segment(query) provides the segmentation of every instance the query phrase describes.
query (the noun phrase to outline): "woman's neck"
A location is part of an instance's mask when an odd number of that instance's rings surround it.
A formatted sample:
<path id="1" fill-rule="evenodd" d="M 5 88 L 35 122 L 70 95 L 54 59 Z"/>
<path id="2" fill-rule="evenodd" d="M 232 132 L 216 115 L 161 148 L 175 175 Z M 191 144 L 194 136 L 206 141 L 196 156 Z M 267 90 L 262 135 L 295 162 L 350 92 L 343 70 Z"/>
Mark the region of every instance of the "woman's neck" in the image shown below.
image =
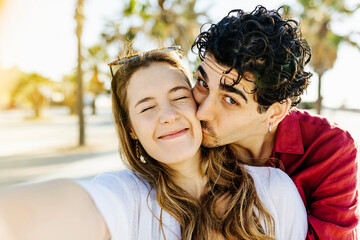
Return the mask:
<path id="1" fill-rule="evenodd" d="M 199 150 L 195 156 L 189 159 L 187 159 L 176 165 L 170 167 L 177 172 L 174 180 L 177 185 L 186 191 L 192 196 L 199 199 L 203 192 L 205 186 L 207 182 L 207 178 L 204 174 L 204 170 L 201 167 L 201 151 Z"/>

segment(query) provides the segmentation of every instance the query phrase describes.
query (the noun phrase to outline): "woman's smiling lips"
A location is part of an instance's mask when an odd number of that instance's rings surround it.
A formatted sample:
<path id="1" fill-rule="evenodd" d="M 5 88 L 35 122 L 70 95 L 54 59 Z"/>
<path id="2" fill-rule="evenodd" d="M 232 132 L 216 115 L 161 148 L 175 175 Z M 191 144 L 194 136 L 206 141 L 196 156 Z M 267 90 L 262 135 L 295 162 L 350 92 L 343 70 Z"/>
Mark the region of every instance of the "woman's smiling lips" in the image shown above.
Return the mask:
<path id="1" fill-rule="evenodd" d="M 181 129 L 173 131 L 170 132 L 160 136 L 159 139 L 171 139 L 179 137 L 187 133 L 189 129 L 187 128 L 183 128 L 185 129 Z"/>

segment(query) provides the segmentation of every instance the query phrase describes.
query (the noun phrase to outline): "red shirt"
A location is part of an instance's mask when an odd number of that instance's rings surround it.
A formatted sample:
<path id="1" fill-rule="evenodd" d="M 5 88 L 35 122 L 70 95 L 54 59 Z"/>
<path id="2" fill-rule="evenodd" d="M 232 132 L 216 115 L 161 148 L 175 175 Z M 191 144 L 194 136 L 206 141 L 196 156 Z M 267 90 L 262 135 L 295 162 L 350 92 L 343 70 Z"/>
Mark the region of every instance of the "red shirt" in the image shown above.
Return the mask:
<path id="1" fill-rule="evenodd" d="M 294 109 L 283 120 L 279 125 L 277 130 L 275 144 L 271 157 L 282 160 L 275 163 L 279 167 L 283 164 L 285 172 L 291 177 L 298 189 L 308 213 L 309 230 L 308 231 L 307 239 L 311 240 L 316 239 L 326 240 L 333 239 L 357 239 L 357 226 L 359 222 L 359 216 L 357 208 L 358 204 L 358 173 L 357 146 L 355 142 L 348 132 L 340 128 L 335 124 L 319 116 L 311 116 L 308 112 Z"/>

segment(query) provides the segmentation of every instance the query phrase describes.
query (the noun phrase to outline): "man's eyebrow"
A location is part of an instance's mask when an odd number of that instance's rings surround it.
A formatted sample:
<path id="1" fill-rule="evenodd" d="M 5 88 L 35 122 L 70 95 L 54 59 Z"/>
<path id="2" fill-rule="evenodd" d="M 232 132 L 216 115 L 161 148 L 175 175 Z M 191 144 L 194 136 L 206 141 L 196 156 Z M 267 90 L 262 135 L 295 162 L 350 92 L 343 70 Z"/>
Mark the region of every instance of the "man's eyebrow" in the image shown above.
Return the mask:
<path id="1" fill-rule="evenodd" d="M 224 91 L 234 93 L 240 96 L 244 99 L 247 104 L 248 100 L 244 93 L 241 90 L 237 89 L 234 87 L 233 86 L 222 83 L 219 84 L 219 89 Z"/>
<path id="2" fill-rule="evenodd" d="M 201 65 L 199 65 L 197 70 L 198 70 L 204 79 L 205 80 L 206 80 L 207 82 L 208 78 L 207 74 Z"/>

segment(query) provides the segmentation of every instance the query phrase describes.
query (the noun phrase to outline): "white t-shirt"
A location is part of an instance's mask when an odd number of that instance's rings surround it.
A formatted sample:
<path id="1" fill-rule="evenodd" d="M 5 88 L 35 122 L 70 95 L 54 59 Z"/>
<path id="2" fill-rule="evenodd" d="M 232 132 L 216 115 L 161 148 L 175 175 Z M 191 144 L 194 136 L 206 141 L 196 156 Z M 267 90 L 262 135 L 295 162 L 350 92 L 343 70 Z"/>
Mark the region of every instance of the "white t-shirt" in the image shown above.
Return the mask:
<path id="1" fill-rule="evenodd" d="M 129 170 L 123 170 L 118 172 L 101 174 L 90 181 L 75 181 L 80 185 L 89 193 L 99 211 L 102 215 L 107 225 L 113 240 L 139 240 L 148 239 L 157 240 L 164 239 L 162 233 L 159 221 L 161 209 L 156 200 L 156 194 L 154 190 L 149 193 L 150 186 L 143 178 L 139 177 Z M 261 167 L 245 166 L 245 167 L 254 180 L 258 196 L 273 217 L 275 222 L 275 232 L 277 240 L 304 240 L 307 232 L 307 216 L 305 208 L 298 192 L 293 182 L 285 173 L 278 169 L 267 167 Z M 177 221 L 170 215 L 166 211 L 162 211 L 163 229 L 167 240 L 175 240 L 180 239 L 181 233 L 180 227 Z"/>

